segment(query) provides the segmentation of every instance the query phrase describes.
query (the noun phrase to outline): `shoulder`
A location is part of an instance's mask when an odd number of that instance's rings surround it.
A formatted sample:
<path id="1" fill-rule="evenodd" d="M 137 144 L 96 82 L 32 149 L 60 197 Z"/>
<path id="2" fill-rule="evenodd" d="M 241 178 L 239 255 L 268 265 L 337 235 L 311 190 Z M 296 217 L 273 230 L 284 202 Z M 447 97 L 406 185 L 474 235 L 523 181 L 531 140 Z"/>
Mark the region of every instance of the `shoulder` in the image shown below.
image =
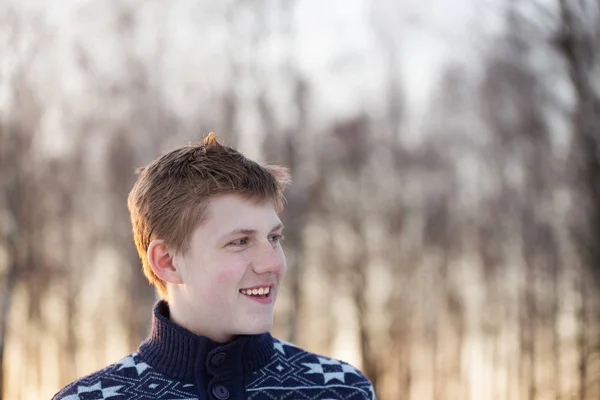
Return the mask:
<path id="1" fill-rule="evenodd" d="M 284 386 L 334 390 L 336 394 L 344 393 L 344 398 L 353 399 L 375 399 L 373 388 L 368 378 L 359 370 L 349 363 L 336 359 L 307 351 L 293 344 L 273 337 L 273 343 L 275 350 L 274 355 L 269 364 L 269 368 L 274 374 L 278 374 L 277 381 L 287 383 Z"/>
<path id="2" fill-rule="evenodd" d="M 115 397 L 115 399 L 121 398 L 126 390 L 140 380 L 140 378 L 150 367 L 141 358 L 138 353 L 132 353 L 120 360 L 104 368 L 72 382 L 55 394 L 52 400 L 77 400 L 85 398 L 106 398 Z"/>

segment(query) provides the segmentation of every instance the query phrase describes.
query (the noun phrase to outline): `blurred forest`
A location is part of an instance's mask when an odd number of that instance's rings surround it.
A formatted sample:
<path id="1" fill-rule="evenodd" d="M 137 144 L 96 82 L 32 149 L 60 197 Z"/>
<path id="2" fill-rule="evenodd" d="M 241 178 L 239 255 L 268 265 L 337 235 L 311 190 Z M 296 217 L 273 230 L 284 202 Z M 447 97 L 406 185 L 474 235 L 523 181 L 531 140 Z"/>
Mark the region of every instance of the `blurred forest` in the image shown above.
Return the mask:
<path id="1" fill-rule="evenodd" d="M 0 4 L 0 396 L 12 400 L 47 399 L 68 382 L 116 360 L 136 348 L 148 333 L 154 294 L 143 277 L 132 237 L 125 199 L 135 179 L 134 170 L 167 150 L 212 132 L 250 157 L 291 167 L 294 183 L 287 193 L 285 248 L 289 267 L 286 286 L 278 302 L 274 334 L 316 352 L 340 358 L 358 365 L 374 383 L 379 400 L 506 399 L 600 399 L 600 0 L 555 0 L 425 1 L 419 6 L 388 0 L 361 3 L 293 1 L 151 2 L 113 0 L 108 2 L 67 1 L 51 5 L 37 1 L 7 1 Z M 428 87 L 417 78 L 407 79 L 414 48 L 425 51 L 415 32 L 432 34 L 448 56 L 441 63 L 415 68 L 432 77 Z M 474 10 L 460 37 L 428 20 L 465 9 Z"/>

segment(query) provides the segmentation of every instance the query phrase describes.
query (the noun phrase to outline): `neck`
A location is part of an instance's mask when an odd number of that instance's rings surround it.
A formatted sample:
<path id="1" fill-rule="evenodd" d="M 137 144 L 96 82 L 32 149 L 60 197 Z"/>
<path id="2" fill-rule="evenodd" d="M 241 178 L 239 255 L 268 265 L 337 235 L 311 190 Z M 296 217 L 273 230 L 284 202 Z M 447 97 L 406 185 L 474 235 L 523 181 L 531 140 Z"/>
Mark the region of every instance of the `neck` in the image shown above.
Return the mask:
<path id="1" fill-rule="evenodd" d="M 168 301 L 170 312 L 170 319 L 176 324 L 199 336 L 203 336 L 217 343 L 228 343 L 234 341 L 238 336 L 231 333 L 227 333 L 219 330 L 217 324 L 211 323 L 211 321 L 201 315 L 191 307 L 187 307 L 187 303 L 176 298 L 176 296 L 172 296 Z"/>
<path id="2" fill-rule="evenodd" d="M 199 336 L 175 323 L 171 318 L 168 303 L 160 301 L 154 306 L 152 329 L 150 337 L 141 345 L 139 350 L 146 362 L 158 371 L 172 378 L 187 380 L 192 382 L 197 379 L 205 381 L 209 378 L 206 360 L 217 352 L 227 352 L 232 366 L 238 366 L 228 372 L 241 376 L 243 373 L 256 371 L 268 363 L 274 351 L 273 338 L 267 333 L 256 335 L 240 335 L 235 341 L 225 344 L 216 342 L 205 336 Z"/>

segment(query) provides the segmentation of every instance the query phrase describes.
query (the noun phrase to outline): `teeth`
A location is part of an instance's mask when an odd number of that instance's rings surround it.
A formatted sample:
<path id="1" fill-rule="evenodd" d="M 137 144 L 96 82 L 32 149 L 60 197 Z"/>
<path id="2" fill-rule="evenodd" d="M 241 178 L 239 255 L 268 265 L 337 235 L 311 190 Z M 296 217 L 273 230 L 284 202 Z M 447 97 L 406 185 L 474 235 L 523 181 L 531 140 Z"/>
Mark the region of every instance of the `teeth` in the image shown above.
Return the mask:
<path id="1" fill-rule="evenodd" d="M 266 288 L 250 289 L 252 290 L 248 289 L 249 290 L 243 289 L 241 291 L 241 293 L 245 295 L 268 295 L 270 292 L 270 287 L 264 287 Z"/>

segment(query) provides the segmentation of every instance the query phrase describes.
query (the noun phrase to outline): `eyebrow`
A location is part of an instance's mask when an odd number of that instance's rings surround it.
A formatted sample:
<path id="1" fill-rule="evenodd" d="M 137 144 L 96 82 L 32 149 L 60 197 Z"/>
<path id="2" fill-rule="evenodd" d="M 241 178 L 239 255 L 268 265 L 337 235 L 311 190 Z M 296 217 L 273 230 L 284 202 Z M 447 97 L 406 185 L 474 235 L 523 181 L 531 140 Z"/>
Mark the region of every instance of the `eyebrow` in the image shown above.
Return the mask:
<path id="1" fill-rule="evenodd" d="M 227 234 L 226 236 L 229 236 L 235 234 L 239 234 L 252 235 L 256 234 L 257 231 L 252 229 L 236 229 Z M 279 223 L 268 232 L 272 232 L 283 228 L 285 226 L 281 223 Z"/>

